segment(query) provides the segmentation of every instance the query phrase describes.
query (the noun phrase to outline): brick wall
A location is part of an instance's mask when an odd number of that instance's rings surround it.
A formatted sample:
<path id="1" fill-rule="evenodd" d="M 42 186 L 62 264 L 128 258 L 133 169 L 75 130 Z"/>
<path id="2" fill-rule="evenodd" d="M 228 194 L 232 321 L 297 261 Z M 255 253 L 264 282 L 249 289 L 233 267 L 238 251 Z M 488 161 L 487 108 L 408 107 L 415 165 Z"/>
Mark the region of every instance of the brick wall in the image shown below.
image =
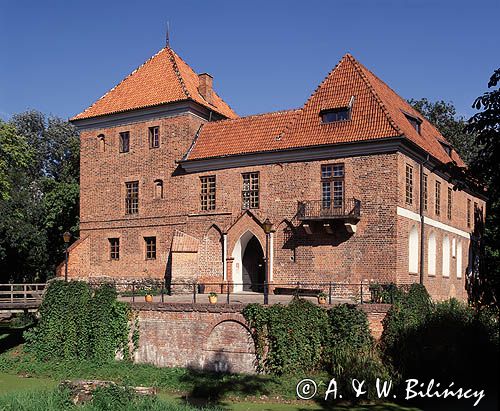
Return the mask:
<path id="1" fill-rule="evenodd" d="M 419 165 L 412 159 L 400 153 L 358 156 L 332 160 L 289 163 L 235 168 L 192 174 L 184 174 L 177 164 L 189 148 L 203 119 L 189 112 L 176 117 L 162 118 L 102 129 L 88 129 L 81 132 L 81 237 L 87 240 L 72 248 L 70 255 L 70 276 L 81 278 L 109 277 L 119 279 L 166 278 L 170 281 L 223 281 L 223 266 L 227 267 L 228 280 L 232 280 L 234 250 L 238 240 L 246 231 L 252 231 L 265 249 L 265 236 L 260 225 L 268 217 L 275 225 L 273 271 L 275 283 L 329 281 L 354 284 L 364 281 L 409 283 L 420 280 L 418 274 L 408 273 L 408 236 L 412 227 L 416 226 L 420 235 L 420 222 L 398 214 L 399 207 L 415 214 L 419 213 Z M 345 168 L 345 197 L 361 199 L 361 217 L 355 234 L 348 233 L 342 222 L 333 223 L 330 234 L 319 222 L 311 224 L 312 234 L 308 234 L 296 216 L 298 201 L 321 199 L 321 164 L 343 163 Z M 465 297 L 464 286 L 469 244 L 467 238 L 449 234 L 450 242 L 461 240 L 463 275 L 457 279 L 456 258 L 451 260 L 449 277 L 442 278 L 442 243 L 447 230 L 426 226 L 425 245 L 431 232 L 436 236 L 436 276 L 427 276 L 427 253 L 424 262 L 425 283 L 434 297 L 443 298 L 450 296 Z M 428 210 L 426 215 L 434 221 L 461 231 L 471 232 L 466 222 L 467 197 L 482 206 L 483 202 L 464 192 L 453 192 L 453 218 L 447 219 L 447 182 L 435 170 L 425 169 L 428 176 Z M 241 208 L 242 176 L 243 172 L 260 172 L 260 208 L 244 214 Z M 216 175 L 216 210 L 208 212 L 200 210 L 200 177 L 204 175 Z M 127 181 L 139 181 L 139 214 L 125 215 L 125 185 Z M 199 244 L 195 250 L 170 252 L 175 230 L 195 239 Z M 405 164 L 413 165 L 413 204 L 405 204 Z M 144 236 L 157 238 L 157 260 L 145 260 Z M 436 178 L 442 182 L 441 216 L 434 214 L 434 186 Z M 130 131 L 130 153 L 118 153 L 118 136 L 120 131 Z M 160 148 L 149 148 L 148 127 L 160 126 Z M 120 259 L 114 262 L 109 256 L 109 238 L 120 238 Z M 221 233 L 227 233 L 227 261 L 222 261 Z M 163 180 L 163 199 L 155 196 L 155 180 Z M 104 144 L 98 139 L 104 134 Z"/>
<path id="2" fill-rule="evenodd" d="M 176 304 L 156 304 L 136 303 L 132 305 L 138 314 L 140 338 L 138 350 L 135 354 L 134 361 L 138 363 L 148 363 L 162 367 L 184 367 L 241 373 L 254 373 L 256 364 L 255 346 L 247 324 L 241 312 L 242 305 Z M 360 306 L 368 315 L 370 329 L 375 338 L 379 338 L 382 331 L 382 321 L 386 314 L 389 306 L 382 304 Z"/>

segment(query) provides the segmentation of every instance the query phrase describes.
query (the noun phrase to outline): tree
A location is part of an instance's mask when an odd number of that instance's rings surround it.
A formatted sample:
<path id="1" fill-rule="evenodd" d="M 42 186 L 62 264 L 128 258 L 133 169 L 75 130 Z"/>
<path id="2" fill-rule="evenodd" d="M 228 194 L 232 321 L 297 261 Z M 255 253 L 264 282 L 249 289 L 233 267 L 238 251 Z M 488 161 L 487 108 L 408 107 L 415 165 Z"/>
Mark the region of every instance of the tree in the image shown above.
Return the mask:
<path id="1" fill-rule="evenodd" d="M 32 153 L 30 160 L 22 164 L 17 164 L 9 168 L 9 182 L 17 190 L 11 190 L 9 197 L 0 202 L 0 282 L 13 281 L 42 281 L 54 274 L 56 266 L 63 260 L 64 245 L 61 234 L 68 230 L 74 234 L 78 232 L 79 176 L 79 141 L 77 132 L 71 124 L 56 117 L 45 117 L 41 112 L 29 111 L 14 116 L 7 126 L 9 130 L 23 140 Z"/>
<path id="2" fill-rule="evenodd" d="M 499 197 L 500 191 L 500 91 L 499 85 L 500 81 L 500 68 L 493 73 L 487 87 L 494 90 L 486 92 L 475 100 L 473 106 L 477 110 L 482 110 L 469 119 L 466 129 L 467 133 L 474 136 L 476 145 L 479 149 L 471 165 L 471 171 L 481 179 L 486 184 L 488 197 L 486 219 L 482 241 L 484 245 L 484 254 L 479 267 L 479 278 L 475 278 L 476 288 L 473 293 L 476 303 L 485 305 L 494 304 L 498 306 L 499 300 L 500 278 L 500 201 Z"/>
<path id="3" fill-rule="evenodd" d="M 27 141 L 21 136 L 17 134 L 15 128 L 8 124 L 7 124 L 0 120 L 0 199 L 7 200 L 10 196 L 10 192 L 12 188 L 11 179 L 11 174 L 12 170 L 27 167 L 32 157 Z"/>
<path id="4" fill-rule="evenodd" d="M 441 100 L 433 102 L 425 98 L 417 100 L 411 99 L 407 101 L 440 131 L 440 132 L 454 148 L 466 164 L 470 164 L 476 156 L 479 148 L 476 144 L 475 140 L 470 134 L 465 132 L 466 120 L 462 117 L 457 117 L 455 108 L 452 103 Z"/>

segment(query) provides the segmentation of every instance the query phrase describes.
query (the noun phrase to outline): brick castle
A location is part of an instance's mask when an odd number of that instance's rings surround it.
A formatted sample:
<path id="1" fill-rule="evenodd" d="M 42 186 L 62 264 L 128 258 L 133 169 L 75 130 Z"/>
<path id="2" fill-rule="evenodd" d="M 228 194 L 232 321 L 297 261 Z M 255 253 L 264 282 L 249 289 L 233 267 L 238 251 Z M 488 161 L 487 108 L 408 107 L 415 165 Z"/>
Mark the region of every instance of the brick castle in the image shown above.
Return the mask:
<path id="1" fill-rule="evenodd" d="M 69 248 L 69 278 L 130 280 L 163 279 L 172 282 L 228 282 L 237 290 L 262 291 L 262 283 L 316 282 L 359 283 L 363 281 L 409 283 L 422 281 L 434 298 L 466 298 L 465 284 L 469 263 L 469 250 L 475 211 L 484 209 L 484 198 L 469 189 L 455 190 L 444 165 L 465 166 L 457 153 L 433 125 L 351 55 L 346 54 L 299 109 L 240 117 L 214 91 L 210 74 L 197 74 L 169 47 L 165 47 L 87 109 L 70 120 L 80 130 L 81 146 L 80 238 Z"/>

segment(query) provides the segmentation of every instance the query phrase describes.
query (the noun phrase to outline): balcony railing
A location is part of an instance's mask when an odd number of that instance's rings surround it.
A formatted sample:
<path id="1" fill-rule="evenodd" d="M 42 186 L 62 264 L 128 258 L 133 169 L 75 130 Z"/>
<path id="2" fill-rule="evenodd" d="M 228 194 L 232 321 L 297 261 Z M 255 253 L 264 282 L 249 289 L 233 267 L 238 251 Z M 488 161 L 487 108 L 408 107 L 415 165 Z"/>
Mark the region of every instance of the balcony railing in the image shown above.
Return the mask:
<path id="1" fill-rule="evenodd" d="M 334 219 L 359 220 L 360 217 L 361 201 L 354 198 L 348 198 L 341 201 L 332 199 L 330 200 L 319 200 L 303 201 L 298 203 L 298 211 L 297 216 L 299 220 L 323 220 Z"/>

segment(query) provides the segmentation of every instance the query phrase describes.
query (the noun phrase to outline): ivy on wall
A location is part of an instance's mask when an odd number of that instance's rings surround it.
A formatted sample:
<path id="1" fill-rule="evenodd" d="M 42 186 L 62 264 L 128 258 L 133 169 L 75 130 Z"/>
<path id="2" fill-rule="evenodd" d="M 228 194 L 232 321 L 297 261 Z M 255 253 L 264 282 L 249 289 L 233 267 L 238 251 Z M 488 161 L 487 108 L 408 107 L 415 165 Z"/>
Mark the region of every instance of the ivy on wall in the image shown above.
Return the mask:
<path id="1" fill-rule="evenodd" d="M 70 360 L 88 359 L 101 363 L 112 361 L 118 351 L 127 359 L 130 357 L 129 342 L 130 329 L 133 324 L 133 315 L 129 306 L 125 303 L 117 301 L 115 287 L 110 284 L 105 284 L 93 291 L 88 283 L 76 281 L 67 282 L 61 281 L 54 281 L 48 286 L 39 313 L 41 318 L 36 326 L 25 333 L 26 344 L 24 349 L 34 354 L 39 360 L 59 359 Z M 137 334 L 137 327 L 134 327 L 134 340 L 138 338 Z"/>
<path id="2" fill-rule="evenodd" d="M 256 347 L 258 371 L 276 374 L 284 374 L 313 371 L 321 369 L 331 369 L 333 361 L 332 356 L 339 354 L 339 346 L 353 353 L 372 348 L 374 343 L 369 330 L 368 320 L 365 313 L 352 305 L 344 304 L 326 310 L 303 299 L 296 298 L 286 306 L 278 304 L 267 307 L 257 304 L 250 304 L 244 308 L 243 313 L 251 328 Z"/>

